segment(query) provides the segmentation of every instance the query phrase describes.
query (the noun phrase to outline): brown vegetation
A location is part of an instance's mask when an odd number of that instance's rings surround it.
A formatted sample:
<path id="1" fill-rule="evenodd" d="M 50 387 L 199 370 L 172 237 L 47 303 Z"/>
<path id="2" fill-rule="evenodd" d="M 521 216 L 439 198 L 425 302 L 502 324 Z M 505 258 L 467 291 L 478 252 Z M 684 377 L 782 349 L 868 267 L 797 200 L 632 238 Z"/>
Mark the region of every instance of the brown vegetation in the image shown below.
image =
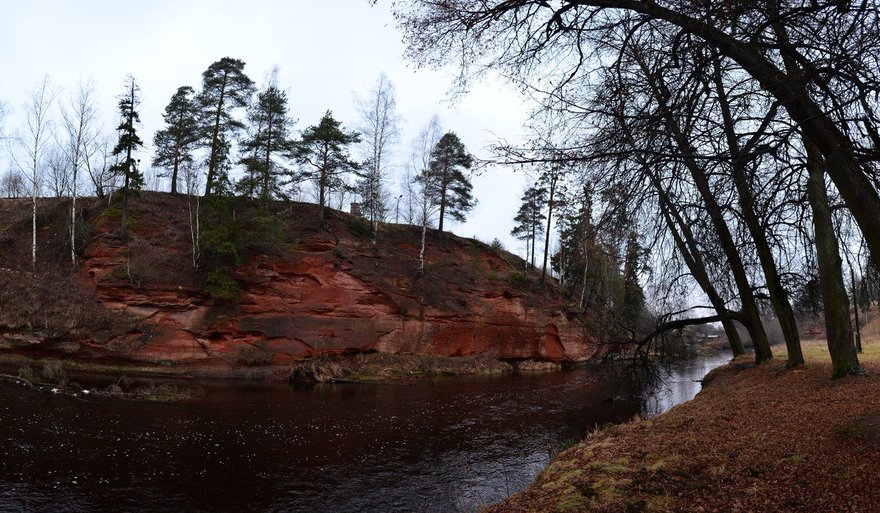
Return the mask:
<path id="1" fill-rule="evenodd" d="M 111 335 L 126 331 L 135 325 L 132 318 L 105 308 L 88 286 L 64 272 L 59 274 L 19 272 L 6 269 L 0 271 L 0 325 L 7 330 L 35 337 L 107 340 Z"/>
<path id="2" fill-rule="evenodd" d="M 572 511 L 623 512 L 697 512 L 880 511 L 880 493 L 876 485 L 880 472 L 876 463 L 880 457 L 880 337 L 869 340 L 861 357 L 869 376 L 851 376 L 834 381 L 828 380 L 831 366 L 823 340 L 805 342 L 806 367 L 788 370 L 781 358 L 758 367 L 738 360 L 714 374 L 697 398 L 653 419 L 640 419 L 591 434 L 582 442 L 560 454 L 528 490 L 490 509 L 495 513 Z"/>
<path id="3" fill-rule="evenodd" d="M 331 382 L 341 382 L 404 383 L 417 379 L 470 375 L 495 375 L 513 371 L 513 367 L 509 364 L 484 356 L 474 356 L 453 358 L 423 355 L 390 355 L 378 353 L 369 353 L 349 357 L 327 356 L 296 364 L 291 370 L 290 378 L 292 382 L 305 384 Z"/>

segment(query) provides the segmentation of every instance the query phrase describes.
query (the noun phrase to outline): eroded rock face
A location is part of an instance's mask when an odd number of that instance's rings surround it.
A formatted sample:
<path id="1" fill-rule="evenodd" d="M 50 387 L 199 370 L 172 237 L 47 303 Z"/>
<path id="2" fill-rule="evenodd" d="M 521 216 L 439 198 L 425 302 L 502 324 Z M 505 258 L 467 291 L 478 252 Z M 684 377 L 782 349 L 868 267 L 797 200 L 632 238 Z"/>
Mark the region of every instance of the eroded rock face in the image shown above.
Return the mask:
<path id="1" fill-rule="evenodd" d="M 512 265 L 497 255 L 450 236 L 441 246 L 428 248 L 430 275 L 421 279 L 415 271 L 419 249 L 404 237 L 387 241 L 381 251 L 369 241 L 344 234 L 319 232 L 301 240 L 289 254 L 253 258 L 234 273 L 244 293 L 235 305 L 222 305 L 201 293 L 196 286 L 177 283 L 171 278 L 137 281 L 126 266 L 126 248 L 117 238 L 103 233 L 99 222 L 97 234 L 87 249 L 79 269 L 105 307 L 129 314 L 136 319 L 138 328 L 106 340 L 80 340 L 64 345 L 65 354 L 166 365 L 263 366 L 287 364 L 325 354 L 353 354 L 364 352 L 450 356 L 486 355 L 505 360 L 584 361 L 592 357 L 597 348 L 575 317 L 568 315 L 564 302 L 549 292 L 537 295 L 517 288 L 504 279 Z M 0 350 L 32 346 L 53 349 L 47 340 L 21 335 L 5 339 L 0 333 Z M 185 253 L 177 260 L 182 267 L 190 261 Z M 161 223 L 150 228 L 161 232 Z M 170 267 L 167 276 L 176 275 Z"/>
<path id="2" fill-rule="evenodd" d="M 220 361 L 232 364 L 259 360 L 264 363 L 282 364 L 326 353 L 374 352 L 447 356 L 489 355 L 499 359 L 561 361 L 582 361 L 591 357 L 596 348 L 577 321 L 569 320 L 562 304 L 529 305 L 526 296 L 505 290 L 458 290 L 454 308 L 438 308 L 421 299 L 411 279 L 381 284 L 357 276 L 352 263 L 335 256 L 336 247 L 323 241 L 308 241 L 289 262 L 265 257 L 240 267 L 235 274 L 244 291 L 237 309 L 216 314 L 217 306 L 196 291 L 149 287 L 137 288 L 101 278 L 113 251 L 96 250 L 86 262 L 87 274 L 94 282 L 98 297 L 110 308 L 122 308 L 156 326 L 150 337 L 136 337 L 128 343 L 131 358 L 151 362 L 180 361 Z"/>

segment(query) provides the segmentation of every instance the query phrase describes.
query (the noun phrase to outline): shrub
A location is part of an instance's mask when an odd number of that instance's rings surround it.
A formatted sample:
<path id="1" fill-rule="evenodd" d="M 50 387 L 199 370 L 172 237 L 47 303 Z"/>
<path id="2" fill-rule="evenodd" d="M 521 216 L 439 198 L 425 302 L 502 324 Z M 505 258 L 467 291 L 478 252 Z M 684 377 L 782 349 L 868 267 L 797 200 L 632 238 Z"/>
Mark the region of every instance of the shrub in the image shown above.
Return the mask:
<path id="1" fill-rule="evenodd" d="M 370 223 L 362 217 L 351 216 L 347 218 L 346 224 L 349 232 L 356 237 L 360 239 L 367 239 L 371 234 L 371 230 Z"/>
<path id="2" fill-rule="evenodd" d="M 259 346 L 246 345 L 239 348 L 237 358 L 238 363 L 247 366 L 262 366 L 271 364 L 274 360 L 273 354 L 264 348 Z"/>
<path id="3" fill-rule="evenodd" d="M 526 283 L 526 277 L 525 273 L 518 271 L 514 271 L 509 274 L 508 279 L 509 283 L 516 286 L 520 286 Z"/>
<path id="4" fill-rule="evenodd" d="M 208 273 L 203 290 L 207 294 L 213 298 L 225 300 L 235 300 L 240 297 L 242 290 L 237 281 L 224 269 L 218 270 L 214 269 Z"/>
<path id="5" fill-rule="evenodd" d="M 490 244 L 491 249 L 497 253 L 498 253 L 504 250 L 505 250 L 505 248 L 503 244 L 498 238 L 494 238 Z"/>

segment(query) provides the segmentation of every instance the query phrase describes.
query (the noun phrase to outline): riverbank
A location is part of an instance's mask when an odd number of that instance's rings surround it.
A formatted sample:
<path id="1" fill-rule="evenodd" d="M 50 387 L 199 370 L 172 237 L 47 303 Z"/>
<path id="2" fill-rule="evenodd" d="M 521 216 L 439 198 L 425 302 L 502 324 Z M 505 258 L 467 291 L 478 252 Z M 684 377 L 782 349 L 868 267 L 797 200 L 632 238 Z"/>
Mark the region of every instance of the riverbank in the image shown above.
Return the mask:
<path id="1" fill-rule="evenodd" d="M 880 511 L 880 490 L 876 486 L 880 473 L 876 463 L 880 457 L 880 339 L 865 340 L 862 359 L 867 375 L 830 381 L 831 367 L 820 341 L 805 341 L 806 367 L 786 371 L 783 354 L 770 363 L 755 367 L 740 359 L 715 372 L 709 384 L 695 399 L 654 418 L 636 420 L 592 433 L 583 441 L 558 455 L 527 490 L 489 509 L 493 513 L 573 511 L 619 512 L 712 511 Z"/>
<path id="2" fill-rule="evenodd" d="M 129 362 L 95 361 L 63 359 L 0 353 L 0 373 L 12 376 L 20 375 L 24 368 L 39 376 L 45 368 L 56 369 L 74 378 L 97 379 L 137 378 L 141 380 L 160 379 L 186 382 L 196 379 L 239 380 L 263 382 L 290 382 L 298 384 L 335 383 L 378 383 L 401 384 L 446 377 L 471 376 L 488 376 L 515 373 L 552 372 L 563 370 L 562 364 L 535 361 L 505 362 L 483 355 L 460 357 L 443 357 L 427 355 L 393 355 L 378 353 L 350 355 L 328 355 L 285 366 L 258 365 L 229 368 L 220 366 L 190 365 L 161 366 L 157 365 L 133 365 Z M 47 384 L 65 386 L 50 379 Z"/>

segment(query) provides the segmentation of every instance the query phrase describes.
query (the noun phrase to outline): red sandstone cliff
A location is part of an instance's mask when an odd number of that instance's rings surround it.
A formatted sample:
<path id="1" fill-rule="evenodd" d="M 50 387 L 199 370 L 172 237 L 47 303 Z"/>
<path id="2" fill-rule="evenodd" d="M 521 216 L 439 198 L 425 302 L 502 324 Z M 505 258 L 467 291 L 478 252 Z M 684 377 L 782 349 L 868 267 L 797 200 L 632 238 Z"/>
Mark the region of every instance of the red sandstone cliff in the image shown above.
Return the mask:
<path id="1" fill-rule="evenodd" d="M 131 240 L 124 244 L 117 235 L 117 222 L 96 199 L 85 209 L 93 226 L 73 281 L 87 284 L 84 290 L 100 302 L 96 307 L 126 319 L 92 331 L 88 325 L 45 330 L 0 316 L 0 353 L 61 354 L 74 358 L 173 366 L 281 366 L 322 354 L 371 352 L 449 356 L 485 355 L 510 360 L 582 361 L 591 357 L 597 348 L 574 315 L 568 313 L 565 302 L 550 287 L 540 288 L 531 281 L 518 279 L 519 259 L 475 241 L 430 233 L 427 251 L 427 275 L 417 273 L 419 229 L 400 225 L 382 226 L 377 243 L 351 232 L 352 217 L 336 211 L 323 228 L 313 223 L 313 206 L 297 204 L 292 207 L 296 239 L 282 250 L 250 255 L 233 272 L 243 292 L 236 302 L 217 301 L 202 293 L 191 264 L 186 199 L 151 193 L 137 201 Z M 21 251 L 10 250 L 0 266 L 9 269 L 0 275 L 8 287 L 28 281 L 16 268 L 21 265 Z M 15 241 L 20 219 L 0 228 L 0 243 Z M 59 259 L 57 274 L 63 272 L 63 251 L 53 256 L 51 244 L 58 235 L 43 243 L 50 258 Z M 0 297 L 11 309 L 17 300 L 8 293 Z"/>

